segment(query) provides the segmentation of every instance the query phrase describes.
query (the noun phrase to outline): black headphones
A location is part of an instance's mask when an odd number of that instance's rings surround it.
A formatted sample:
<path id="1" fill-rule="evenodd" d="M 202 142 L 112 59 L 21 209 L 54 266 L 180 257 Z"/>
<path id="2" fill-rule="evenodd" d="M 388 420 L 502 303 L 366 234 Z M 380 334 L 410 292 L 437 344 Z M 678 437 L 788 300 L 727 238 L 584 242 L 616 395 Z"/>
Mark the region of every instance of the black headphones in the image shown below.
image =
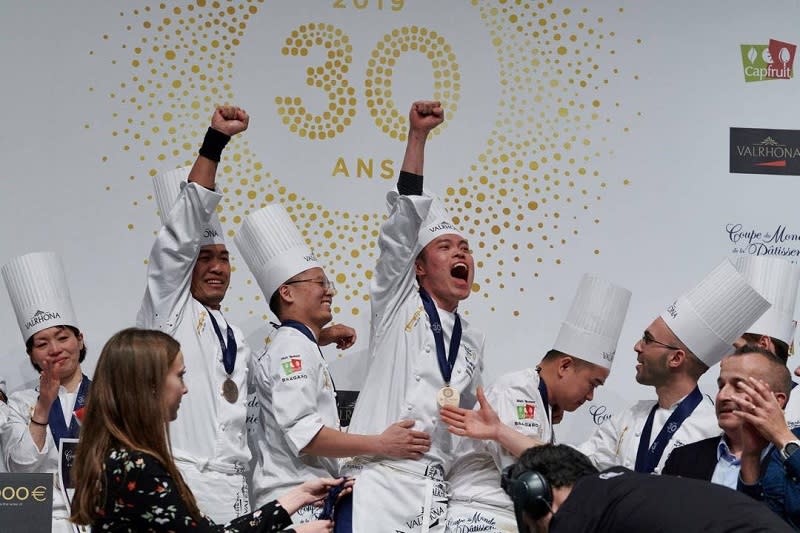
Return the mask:
<path id="1" fill-rule="evenodd" d="M 524 471 L 516 477 L 512 477 L 513 465 L 507 467 L 502 471 L 501 486 L 513 502 L 515 506 L 515 510 L 524 511 L 534 520 L 541 518 L 551 512 L 553 500 L 552 491 L 550 485 L 543 475 L 536 471 Z"/>

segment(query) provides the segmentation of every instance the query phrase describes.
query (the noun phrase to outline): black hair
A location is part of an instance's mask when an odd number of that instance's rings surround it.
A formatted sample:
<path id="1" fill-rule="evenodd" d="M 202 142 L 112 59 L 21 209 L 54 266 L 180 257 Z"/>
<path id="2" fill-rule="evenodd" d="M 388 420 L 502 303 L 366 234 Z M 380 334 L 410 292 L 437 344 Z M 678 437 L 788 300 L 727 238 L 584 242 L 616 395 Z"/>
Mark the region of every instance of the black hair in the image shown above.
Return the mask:
<path id="1" fill-rule="evenodd" d="M 778 357 L 785 365 L 788 362 L 789 352 L 788 344 L 781 340 L 774 337 L 769 337 L 775 348 L 774 355 Z M 754 333 L 745 333 L 741 336 L 749 345 L 757 344 L 762 336 L 762 335 Z"/>
<path id="2" fill-rule="evenodd" d="M 556 488 L 573 486 L 579 479 L 587 475 L 597 474 L 598 470 L 584 454 L 569 446 L 561 444 L 557 445 L 547 444 L 530 448 L 522 454 L 512 470 L 512 476 L 517 477 L 525 471 L 537 471 L 547 480 L 551 487 Z"/>
<path id="3" fill-rule="evenodd" d="M 76 338 L 82 335 L 79 329 L 70 325 L 59 325 L 57 326 L 53 326 L 61 330 L 68 328 L 76 337 Z M 30 356 L 32 352 L 35 333 L 26 340 L 26 353 Z M 79 356 L 79 363 L 82 363 L 86 357 L 87 349 L 85 341 L 84 340 L 83 346 L 80 351 Z M 43 370 L 30 358 L 31 365 L 35 368 L 37 372 L 41 372 Z"/>

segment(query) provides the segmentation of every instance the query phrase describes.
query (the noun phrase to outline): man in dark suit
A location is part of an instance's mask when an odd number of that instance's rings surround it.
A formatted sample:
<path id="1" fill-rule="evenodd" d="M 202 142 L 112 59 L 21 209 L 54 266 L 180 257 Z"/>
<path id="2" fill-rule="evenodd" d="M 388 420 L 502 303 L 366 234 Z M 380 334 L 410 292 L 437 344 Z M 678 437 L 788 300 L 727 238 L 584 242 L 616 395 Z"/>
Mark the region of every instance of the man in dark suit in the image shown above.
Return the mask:
<path id="1" fill-rule="evenodd" d="M 723 359 L 720 365 L 720 375 L 717 381 L 719 389 L 716 398 L 715 407 L 719 426 L 724 432 L 722 437 L 714 437 L 700 441 L 675 449 L 666 462 L 663 474 L 695 478 L 726 486 L 736 490 L 741 463 L 744 423 L 741 417 L 734 413 L 738 408 L 734 398 L 742 393 L 738 383 L 749 383 L 748 379 L 752 377 L 763 381 L 768 384 L 781 408 L 785 406 L 791 386 L 791 377 L 784 363 L 772 353 L 761 347 L 754 345 L 746 345 L 739 348 L 731 355 Z M 770 449 L 766 442 L 762 451 L 762 460 Z"/>

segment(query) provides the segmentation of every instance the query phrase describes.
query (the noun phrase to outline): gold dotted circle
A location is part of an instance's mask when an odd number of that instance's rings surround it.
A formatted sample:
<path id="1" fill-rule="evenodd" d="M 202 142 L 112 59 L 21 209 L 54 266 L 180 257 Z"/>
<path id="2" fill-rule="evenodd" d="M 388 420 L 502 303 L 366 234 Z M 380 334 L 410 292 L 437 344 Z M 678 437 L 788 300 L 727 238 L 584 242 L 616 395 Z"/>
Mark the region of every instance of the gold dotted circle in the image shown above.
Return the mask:
<path id="1" fill-rule="evenodd" d="M 623 76 L 623 69 L 615 64 L 616 32 L 604 30 L 605 22 L 587 7 L 561 8 L 551 0 L 516 2 L 471 0 L 488 33 L 498 61 L 500 96 L 494 123 L 488 124 L 486 148 L 474 156 L 468 171 L 445 188 L 443 197 L 455 220 L 469 236 L 476 255 L 477 277 L 472 289 L 476 296 L 503 303 L 503 293 L 529 299 L 531 293 L 552 300 L 539 266 L 565 264 L 564 251 L 586 226 L 600 223 L 592 208 L 608 194 L 609 184 L 630 185 L 628 178 L 601 176 L 596 164 L 600 157 L 611 154 L 606 136 L 628 134 L 631 123 L 618 124 L 622 103 L 609 98 L 608 83 Z M 253 18 L 261 13 L 263 0 L 185 0 L 147 5 L 120 14 L 122 25 L 100 36 L 112 70 L 120 76 L 109 91 L 88 90 L 113 101 L 111 118 L 103 123 L 120 150 L 101 155 L 101 163 L 134 159 L 150 177 L 167 168 L 191 164 L 215 105 L 237 101 L 232 82 L 237 51 Z M 337 284 L 336 313 L 364 314 L 368 304 L 368 285 L 378 253 L 376 240 L 385 215 L 378 206 L 368 212 L 330 210 L 323 199 L 309 200 L 291 189 L 291 176 L 273 176 L 250 146 L 246 134 L 232 139 L 218 172 L 218 185 L 225 197 L 217 210 L 228 237 L 234 236 L 244 216 L 270 203 L 282 202 Z M 355 117 L 355 90 L 347 82 L 353 48 L 346 33 L 331 24 L 310 21 L 289 32 L 280 53 L 303 58 L 315 46 L 327 51 L 325 64 L 306 68 L 306 84 L 328 93 L 328 114 L 310 115 L 296 96 L 281 96 L 276 102 L 281 119 L 312 140 L 328 139 L 341 132 Z M 377 127 L 399 141 L 405 139 L 406 121 L 392 103 L 392 60 L 406 53 L 425 53 L 434 68 L 434 98 L 442 100 L 449 117 L 456 111 L 462 90 L 455 50 L 431 28 L 404 26 L 388 32 L 374 49 L 367 66 L 366 104 Z M 123 196 L 120 204 L 132 209 L 155 209 L 150 188 L 143 198 L 132 174 L 103 187 L 108 193 Z M 253 279 L 245 269 L 238 269 L 228 300 L 245 302 L 253 316 L 262 316 L 266 310 L 262 295 L 252 295 Z M 152 233 L 153 228 L 124 223 L 123 231 Z M 601 250 L 591 243 L 586 247 L 588 257 L 597 257 Z M 89 51 L 94 60 L 106 61 L 106 55 Z M 505 303 L 496 309 L 519 314 Z"/>
<path id="2" fill-rule="evenodd" d="M 406 141 L 408 125 L 407 115 L 399 111 L 392 96 L 392 76 L 398 57 L 410 51 L 425 55 L 432 65 L 434 82 L 433 99 L 442 103 L 450 121 L 454 115 L 460 99 L 461 83 L 461 76 L 455 54 L 450 44 L 435 31 L 413 25 L 404 26 L 384 35 L 371 53 L 366 73 L 365 88 L 366 103 L 375 124 L 382 132 L 397 140 Z M 445 129 L 440 127 L 431 131 L 431 137 L 440 134 Z"/>

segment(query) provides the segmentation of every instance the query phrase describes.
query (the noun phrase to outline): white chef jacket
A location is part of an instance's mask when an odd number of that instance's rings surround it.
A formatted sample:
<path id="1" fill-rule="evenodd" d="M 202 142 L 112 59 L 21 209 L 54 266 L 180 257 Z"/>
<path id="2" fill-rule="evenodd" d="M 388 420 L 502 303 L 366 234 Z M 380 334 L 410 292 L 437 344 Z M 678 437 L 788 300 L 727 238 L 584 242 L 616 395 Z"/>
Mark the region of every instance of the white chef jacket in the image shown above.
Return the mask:
<path id="1" fill-rule="evenodd" d="M 656 400 L 641 400 L 628 409 L 613 416 L 600 425 L 590 439 L 576 448 L 587 455 L 599 470 L 604 470 L 614 466 L 622 466 L 634 470 L 640 439 L 645 423 Z M 714 406 L 705 395 L 690 416 L 686 418 L 667 444 L 654 473 L 660 473 L 672 450 L 678 447 L 705 439 L 721 435 L 722 431 L 718 425 Z M 667 420 L 680 402 L 680 400 L 668 408 L 658 408 L 655 413 L 651 435 L 651 443 L 659 433 Z"/>
<path id="2" fill-rule="evenodd" d="M 429 433 L 432 439 L 431 448 L 421 461 L 382 461 L 408 471 L 425 471 L 428 465 L 448 467 L 454 450 L 454 438 L 439 418 L 438 391 L 445 385 L 438 364 L 433 334 L 419 294 L 415 275 L 414 262 L 422 247 L 418 244 L 418 232 L 429 211 L 432 199 L 429 195 L 406 196 L 391 192 L 387 196 L 390 209 L 389 219 L 382 226 L 379 238 L 380 254 L 370 288 L 372 318 L 370 337 L 370 366 L 351 419 L 349 431 L 358 434 L 380 434 L 391 424 L 403 419 L 412 419 L 417 421 L 413 429 Z M 449 385 L 461 393 L 460 407 L 473 408 L 483 364 L 484 336 L 461 316 L 462 338 Z M 359 533 L 360 516 L 367 513 L 371 516 L 409 516 L 402 521 L 411 525 L 423 504 L 405 511 L 399 508 L 398 500 L 369 498 L 370 490 L 364 479 L 354 491 L 353 519 L 355 532 Z M 443 328 L 448 333 L 452 330 L 453 314 L 439 310 Z M 393 519 L 383 520 L 389 530 Z M 369 458 L 362 458 L 367 462 L 362 468 L 370 468 Z M 367 499 L 360 503 L 362 496 Z"/>
<path id="3" fill-rule="evenodd" d="M 283 495 L 305 481 L 322 477 L 337 477 L 339 469 L 338 459 L 300 453 L 324 426 L 339 431 L 339 421 L 334 388 L 327 364 L 320 353 L 319 347 L 301 332 L 291 327 L 280 327 L 266 350 L 258 358 L 254 370 L 256 392 L 261 411 L 259 418 L 260 429 L 256 433 L 266 436 L 253 444 L 255 460 L 251 490 L 255 509 Z"/>
<path id="4" fill-rule="evenodd" d="M 35 388 L 20 391 L 10 394 L 8 405 L 8 419 L 2 431 L 3 450 L 5 455 L 4 460 L 9 472 L 22 473 L 53 473 L 53 533 L 74 533 L 74 529 L 68 519 L 70 512 L 63 496 L 58 474 L 59 450 L 55 443 L 49 426 L 45 428 L 46 434 L 44 446 L 40 451 L 34 442 L 29 430 L 31 413 L 38 400 L 39 390 Z M 58 396 L 61 401 L 65 419 L 68 426 L 74 409 L 69 408 L 70 395 L 63 386 L 60 386 Z M 73 406 L 75 399 L 73 394 L 71 399 Z"/>
<path id="5" fill-rule="evenodd" d="M 501 473 L 504 468 L 516 462 L 516 458 L 496 442 L 461 438 L 456 448 L 454 464 L 447 476 L 450 484 L 450 499 L 448 511 L 448 523 L 457 516 L 463 518 L 470 514 L 474 502 L 490 508 L 482 510 L 482 514 L 490 513 L 492 507 L 513 512 L 513 503 L 500 485 Z M 497 413 L 501 421 L 521 433 L 548 443 L 552 435 L 552 428 L 547 415 L 547 408 L 538 390 L 540 377 L 533 367 L 503 375 L 491 386 L 486 389 L 487 400 Z"/>
<path id="6" fill-rule="evenodd" d="M 200 250 L 201 232 L 221 199 L 221 195 L 190 182 L 181 191 L 169 215 L 169 219 L 159 232 L 149 257 L 146 291 L 137 318 L 138 327 L 161 330 L 173 336 L 181 345 L 187 371 L 184 378 L 188 391 L 181 404 L 177 419 L 170 424 L 170 435 L 175 459 L 203 512 L 220 524 L 249 511 L 246 484 L 243 477 L 251 457 L 245 428 L 248 375 L 252 357 L 241 330 L 234 326 L 218 320 L 223 339 L 227 340 L 226 327 L 232 328 L 237 345 L 235 366 L 231 378 L 239 389 L 238 400 L 232 404 L 223 397 L 222 388 L 227 376 L 223 365 L 221 347 L 205 306 L 192 297 L 190 289 L 193 268 Z M 220 491 L 220 479 L 228 479 L 231 495 Z"/>
<path id="7" fill-rule="evenodd" d="M 800 427 L 800 386 L 795 386 L 791 391 L 786 405 L 784 409 L 786 422 L 789 429 Z"/>

